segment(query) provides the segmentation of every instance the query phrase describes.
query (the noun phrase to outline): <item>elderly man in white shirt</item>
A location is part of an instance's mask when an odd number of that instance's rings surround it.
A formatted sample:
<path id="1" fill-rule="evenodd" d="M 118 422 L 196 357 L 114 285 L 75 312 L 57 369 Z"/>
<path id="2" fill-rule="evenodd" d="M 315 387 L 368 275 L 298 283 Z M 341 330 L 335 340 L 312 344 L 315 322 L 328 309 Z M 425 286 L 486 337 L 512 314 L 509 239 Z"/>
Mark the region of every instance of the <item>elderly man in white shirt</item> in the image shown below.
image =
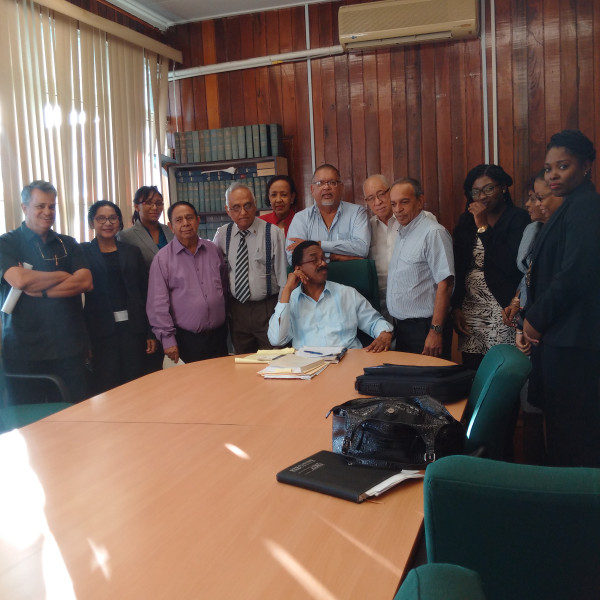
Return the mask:
<path id="1" fill-rule="evenodd" d="M 390 193 L 393 212 L 400 226 L 388 273 L 387 307 L 394 320 L 394 332 L 396 350 L 441 357 L 449 360 L 452 335 L 452 328 L 447 317 L 454 281 L 454 262 L 451 236 L 445 228 L 428 217 L 423 210 L 424 196 L 419 181 L 409 178 L 403 178 L 393 183 Z"/>

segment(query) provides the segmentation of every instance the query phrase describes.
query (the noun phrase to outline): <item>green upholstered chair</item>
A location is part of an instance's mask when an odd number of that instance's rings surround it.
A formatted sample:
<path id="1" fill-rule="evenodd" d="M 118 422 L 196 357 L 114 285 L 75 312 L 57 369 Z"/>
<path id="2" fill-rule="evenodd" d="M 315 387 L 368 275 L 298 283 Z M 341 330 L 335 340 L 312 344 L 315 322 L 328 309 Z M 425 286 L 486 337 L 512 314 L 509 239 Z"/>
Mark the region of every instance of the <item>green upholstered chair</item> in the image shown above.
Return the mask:
<path id="1" fill-rule="evenodd" d="M 370 259 L 359 259 L 361 260 L 338 261 L 328 263 L 328 280 L 355 288 L 369 301 L 375 310 L 380 311 L 380 303 L 377 273 L 374 260 Z"/>
<path id="2" fill-rule="evenodd" d="M 486 354 L 476 373 L 466 407 L 464 421 L 467 425 L 467 436 L 465 447 L 465 454 L 476 454 L 500 460 L 512 458 L 512 439 L 518 413 L 520 392 L 531 370 L 531 361 L 513 345 L 502 344 L 492 347 Z"/>
<path id="3" fill-rule="evenodd" d="M 452 563 L 476 571 L 481 578 L 487 600 L 597 600 L 600 596 L 600 469 L 543 467 L 515 464 L 469 456 L 458 455 L 442 458 L 427 467 L 424 481 L 425 533 L 428 563 Z"/>
<path id="4" fill-rule="evenodd" d="M 328 280 L 355 288 L 360 293 L 368 300 L 375 310 L 380 311 L 380 303 L 377 273 L 374 260 L 370 259 L 356 259 L 358 260 L 340 261 L 336 261 L 328 263 Z M 363 346 L 367 346 L 374 340 L 369 335 L 359 330 L 357 336 Z"/>
<path id="5" fill-rule="evenodd" d="M 73 405 L 72 403 L 60 402 L 46 402 L 48 403 L 26 404 L 3 407 L 0 408 L 0 434 L 13 429 L 23 427 Z"/>
<path id="6" fill-rule="evenodd" d="M 422 565 L 410 571 L 393 600 L 485 600 L 479 575 L 473 571 L 456 565 L 436 563 Z"/>

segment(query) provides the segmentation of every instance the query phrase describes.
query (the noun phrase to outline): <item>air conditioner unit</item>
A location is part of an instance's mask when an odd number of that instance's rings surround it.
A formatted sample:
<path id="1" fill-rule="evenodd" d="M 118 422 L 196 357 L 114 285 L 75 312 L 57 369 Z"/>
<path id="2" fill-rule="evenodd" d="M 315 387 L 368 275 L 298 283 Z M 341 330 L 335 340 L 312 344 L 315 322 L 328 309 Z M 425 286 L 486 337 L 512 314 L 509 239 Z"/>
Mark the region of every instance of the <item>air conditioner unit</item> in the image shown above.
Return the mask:
<path id="1" fill-rule="evenodd" d="M 339 42 L 345 50 L 363 50 L 394 45 L 439 41 L 470 37 L 476 37 L 478 33 L 478 0 L 386 0 L 339 7 Z"/>

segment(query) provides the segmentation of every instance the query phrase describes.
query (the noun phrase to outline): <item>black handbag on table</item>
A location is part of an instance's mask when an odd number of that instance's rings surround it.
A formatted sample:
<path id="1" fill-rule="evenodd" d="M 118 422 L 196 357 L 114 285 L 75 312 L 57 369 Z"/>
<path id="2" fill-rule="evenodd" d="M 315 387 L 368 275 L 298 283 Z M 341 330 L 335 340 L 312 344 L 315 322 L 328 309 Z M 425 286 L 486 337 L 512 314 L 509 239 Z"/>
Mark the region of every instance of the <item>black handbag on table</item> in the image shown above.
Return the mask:
<path id="1" fill-rule="evenodd" d="M 332 448 L 334 452 L 345 455 L 356 463 L 380 467 L 407 469 L 423 469 L 426 465 L 443 456 L 463 453 L 465 434 L 463 425 L 453 417 L 441 403 L 429 396 L 413 397 L 391 397 L 357 398 L 332 408 L 327 416 L 333 412 L 332 437 Z"/>

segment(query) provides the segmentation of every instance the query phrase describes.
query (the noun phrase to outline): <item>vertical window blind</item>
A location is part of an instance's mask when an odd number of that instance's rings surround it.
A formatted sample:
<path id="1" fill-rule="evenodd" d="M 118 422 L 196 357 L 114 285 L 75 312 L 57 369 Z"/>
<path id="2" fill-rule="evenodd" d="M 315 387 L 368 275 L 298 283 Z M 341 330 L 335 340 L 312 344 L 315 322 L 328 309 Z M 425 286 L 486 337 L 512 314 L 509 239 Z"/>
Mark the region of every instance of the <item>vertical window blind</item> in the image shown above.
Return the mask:
<path id="1" fill-rule="evenodd" d="M 100 198 L 110 200 L 121 206 L 126 222 L 132 211 L 132 200 L 135 190 L 142 185 L 162 185 L 160 158 L 165 146 L 168 69 L 168 58 L 28 0 L 0 0 L 0 206 L 0 229 L 5 232 L 21 223 L 20 190 L 30 181 L 41 179 L 49 181 L 58 189 L 56 230 L 83 240 L 90 238 L 86 216 L 89 205 Z"/>

